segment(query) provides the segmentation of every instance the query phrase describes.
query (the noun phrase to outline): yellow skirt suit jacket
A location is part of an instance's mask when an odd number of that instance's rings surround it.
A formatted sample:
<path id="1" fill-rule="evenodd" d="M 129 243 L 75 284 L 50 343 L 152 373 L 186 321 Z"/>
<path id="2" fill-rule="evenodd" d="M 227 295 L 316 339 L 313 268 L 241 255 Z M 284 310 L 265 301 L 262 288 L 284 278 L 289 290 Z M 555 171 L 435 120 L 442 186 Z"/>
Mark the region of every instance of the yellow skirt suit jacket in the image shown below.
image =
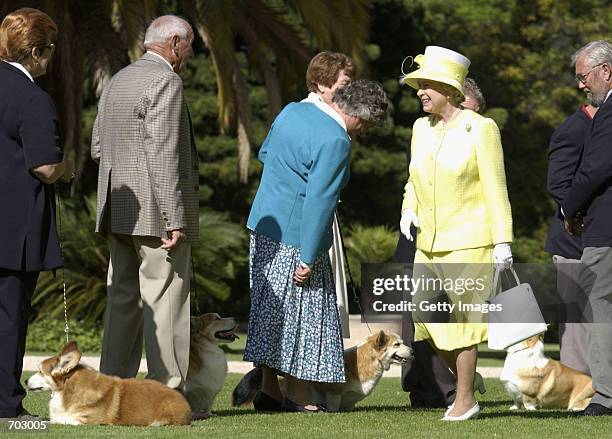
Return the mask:
<path id="1" fill-rule="evenodd" d="M 414 277 L 418 275 L 418 268 L 421 263 L 442 277 L 444 268 L 437 263 L 467 263 L 464 274 L 453 271 L 453 276 L 480 276 L 484 267 L 492 273 L 492 259 L 492 252 L 495 244 L 512 241 L 512 216 L 507 191 L 500 132 L 495 122 L 470 110 L 461 110 L 455 118 L 446 123 L 434 115 L 418 119 L 413 126 L 409 172 L 410 177 L 406 185 L 402 209 L 410 209 L 416 213 L 420 226 L 417 230 Z M 415 323 L 415 340 L 430 338 L 439 349 L 451 350 L 479 343 L 487 339 L 486 323 Z M 471 298 L 480 301 L 486 299 L 491 290 L 487 290 L 479 297 Z"/>

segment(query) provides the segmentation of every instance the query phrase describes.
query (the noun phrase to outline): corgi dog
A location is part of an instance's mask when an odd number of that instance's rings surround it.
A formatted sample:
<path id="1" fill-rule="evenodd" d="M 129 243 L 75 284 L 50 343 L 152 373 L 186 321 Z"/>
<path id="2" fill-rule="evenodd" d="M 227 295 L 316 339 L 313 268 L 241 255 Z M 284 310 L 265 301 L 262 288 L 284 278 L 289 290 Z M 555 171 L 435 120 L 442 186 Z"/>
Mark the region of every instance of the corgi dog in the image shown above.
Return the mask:
<path id="1" fill-rule="evenodd" d="M 539 408 L 557 408 L 577 411 L 585 409 L 594 394 L 591 377 L 566 366 L 555 360 L 548 358 L 544 355 L 543 337 L 541 333 L 515 345 L 507 349 L 507 354 L 500 379 L 515 403 L 509 408 L 513 411 L 522 407 L 528 410 L 535 410 Z"/>
<path id="2" fill-rule="evenodd" d="M 180 393 L 156 381 L 144 379 L 123 379 L 102 374 L 87 366 L 79 363 L 82 354 L 73 340 L 65 346 L 60 354 L 42 361 L 37 372 L 27 380 L 26 384 L 30 390 L 51 390 L 52 394 L 49 404 L 49 414 L 51 423 L 72 425 L 89 424 L 146 426 L 177 425 L 189 425 L 191 421 L 191 410 L 188 403 Z"/>
<path id="3" fill-rule="evenodd" d="M 345 383 L 332 383 L 310 382 L 309 387 L 312 403 L 324 407 L 331 412 L 352 410 L 356 403 L 368 396 L 373 390 L 385 371 L 389 370 L 392 363 L 402 364 L 413 358 L 412 349 L 402 343 L 402 339 L 395 333 L 381 330 L 380 332 L 372 334 L 359 344 L 344 351 Z M 245 375 L 233 391 L 232 402 L 234 406 L 239 406 L 252 401 L 256 393 L 261 387 L 262 374 L 260 368 L 255 368 Z M 284 394 L 283 383 L 281 383 L 281 389 Z"/>
<path id="4" fill-rule="evenodd" d="M 215 398 L 222 388 L 228 371 L 228 365 L 225 354 L 219 345 L 223 343 L 229 343 L 238 338 L 234 332 L 239 324 L 235 317 L 222 318 L 217 313 L 208 313 L 200 316 L 191 318 L 189 367 L 185 387 L 185 395 L 191 406 L 193 411 L 198 413 L 204 419 L 211 415 L 211 409 Z"/>

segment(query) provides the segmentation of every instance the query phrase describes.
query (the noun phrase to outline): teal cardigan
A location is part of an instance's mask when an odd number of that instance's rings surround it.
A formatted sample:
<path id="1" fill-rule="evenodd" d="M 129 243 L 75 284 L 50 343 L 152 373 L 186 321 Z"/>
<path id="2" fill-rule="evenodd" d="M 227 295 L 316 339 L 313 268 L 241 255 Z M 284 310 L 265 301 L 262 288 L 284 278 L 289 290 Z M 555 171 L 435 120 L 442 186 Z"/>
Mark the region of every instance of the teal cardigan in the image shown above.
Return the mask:
<path id="1" fill-rule="evenodd" d="M 299 247 L 301 261 L 312 265 L 320 251 L 328 251 L 332 241 L 331 224 L 340 194 L 349 177 L 350 140 L 345 130 L 338 122 L 311 103 L 302 102 L 288 104 L 276 118 L 259 152 L 259 159 L 264 165 L 261 181 L 246 224 L 249 229 L 282 243 Z"/>

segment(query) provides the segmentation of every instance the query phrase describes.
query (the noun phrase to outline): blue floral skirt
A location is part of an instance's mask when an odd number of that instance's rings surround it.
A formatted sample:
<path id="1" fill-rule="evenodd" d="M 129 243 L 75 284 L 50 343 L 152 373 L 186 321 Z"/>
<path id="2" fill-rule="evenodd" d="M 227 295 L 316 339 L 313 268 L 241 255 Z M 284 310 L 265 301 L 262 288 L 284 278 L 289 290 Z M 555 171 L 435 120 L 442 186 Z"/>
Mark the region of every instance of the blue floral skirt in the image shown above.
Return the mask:
<path id="1" fill-rule="evenodd" d="M 250 274 L 251 306 L 244 360 L 251 361 L 256 365 L 264 364 L 278 371 L 300 379 L 321 382 L 345 382 L 343 348 L 339 315 L 336 303 L 335 288 L 328 253 L 323 251 L 315 261 L 312 275 L 303 286 L 295 286 L 292 277 L 300 262 L 300 248 L 277 242 L 265 236 L 252 232 L 250 239 Z"/>

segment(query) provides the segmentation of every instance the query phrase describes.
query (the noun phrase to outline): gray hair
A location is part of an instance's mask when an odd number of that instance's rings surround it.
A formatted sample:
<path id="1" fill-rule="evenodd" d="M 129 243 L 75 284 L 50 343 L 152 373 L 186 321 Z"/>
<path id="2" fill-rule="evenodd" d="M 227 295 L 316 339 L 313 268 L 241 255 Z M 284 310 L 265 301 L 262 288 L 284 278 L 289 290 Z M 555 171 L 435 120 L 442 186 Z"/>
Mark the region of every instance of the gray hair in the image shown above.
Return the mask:
<path id="1" fill-rule="evenodd" d="M 479 108 L 478 113 L 482 113 L 486 106 L 486 101 L 482 92 L 480 88 L 474 79 L 467 76 L 464 81 L 463 87 L 465 98 L 469 97 L 473 99 L 477 103 Z"/>
<path id="2" fill-rule="evenodd" d="M 585 56 L 590 66 L 593 66 L 606 63 L 612 67 L 612 44 L 605 40 L 596 40 L 585 45 L 573 54 L 571 60 L 573 65 L 575 65 L 578 58 Z"/>
<path id="3" fill-rule="evenodd" d="M 146 31 L 144 45 L 146 47 L 152 44 L 164 44 L 171 38 L 176 35 L 182 40 L 186 40 L 189 34 L 192 29 L 189 23 L 183 18 L 173 15 L 165 15 L 157 18 L 149 25 Z"/>
<path id="4" fill-rule="evenodd" d="M 352 82 L 347 85 L 336 90 L 332 101 L 344 112 L 351 116 L 358 117 L 363 120 L 372 122 L 377 125 L 382 125 L 387 117 L 387 108 L 388 104 L 387 97 L 383 89 L 381 84 L 375 81 L 361 79 Z"/>

